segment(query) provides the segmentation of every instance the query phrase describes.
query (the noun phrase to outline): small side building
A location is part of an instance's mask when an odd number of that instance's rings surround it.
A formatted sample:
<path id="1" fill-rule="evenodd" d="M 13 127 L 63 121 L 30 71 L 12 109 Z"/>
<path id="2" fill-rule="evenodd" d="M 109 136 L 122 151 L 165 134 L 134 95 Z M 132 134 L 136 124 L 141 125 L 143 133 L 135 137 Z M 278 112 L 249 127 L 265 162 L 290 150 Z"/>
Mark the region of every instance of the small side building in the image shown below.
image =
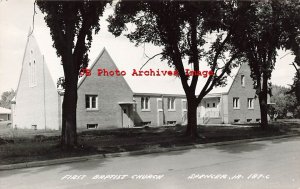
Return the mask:
<path id="1" fill-rule="evenodd" d="M 0 107 L 0 121 L 10 121 L 11 119 L 11 110 L 6 108 Z"/>

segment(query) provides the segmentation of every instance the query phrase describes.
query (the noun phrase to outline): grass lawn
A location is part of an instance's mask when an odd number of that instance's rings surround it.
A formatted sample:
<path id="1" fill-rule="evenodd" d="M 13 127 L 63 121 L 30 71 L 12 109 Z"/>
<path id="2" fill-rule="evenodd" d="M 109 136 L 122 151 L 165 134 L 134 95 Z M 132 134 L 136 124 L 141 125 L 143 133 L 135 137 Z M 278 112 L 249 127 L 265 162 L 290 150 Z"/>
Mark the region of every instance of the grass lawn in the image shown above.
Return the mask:
<path id="1" fill-rule="evenodd" d="M 260 137 L 277 136 L 294 133 L 300 133 L 300 120 L 281 120 L 277 122 L 271 123 L 270 128 L 263 130 L 259 126 L 247 127 L 241 125 L 237 126 L 199 126 L 198 130 L 200 138 L 192 140 L 184 136 L 185 127 L 178 126 L 176 127 L 138 128 L 125 129 L 103 130 L 91 130 L 79 132 L 78 137 L 79 147 L 70 151 L 61 150 L 59 146 L 60 135 L 60 131 L 51 131 L 15 130 L 5 127 L 0 127 L 0 165 L 15 163 L 27 162 L 39 160 L 44 160 L 68 157 L 72 157 L 95 154 L 99 154 L 138 150 L 147 149 L 152 149 L 160 147 L 169 147 L 208 143 Z"/>

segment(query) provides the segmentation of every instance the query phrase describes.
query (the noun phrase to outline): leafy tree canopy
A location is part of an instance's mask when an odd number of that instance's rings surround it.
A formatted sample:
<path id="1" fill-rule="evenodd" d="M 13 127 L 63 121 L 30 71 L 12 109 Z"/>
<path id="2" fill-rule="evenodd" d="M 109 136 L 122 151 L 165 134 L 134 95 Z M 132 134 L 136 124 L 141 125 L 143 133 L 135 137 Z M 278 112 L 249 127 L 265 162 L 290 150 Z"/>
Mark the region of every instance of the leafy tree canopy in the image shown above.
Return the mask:
<path id="1" fill-rule="evenodd" d="M 0 107 L 7 108 L 7 109 L 11 109 L 11 103 L 13 98 L 15 97 L 16 93 L 12 88 L 10 91 L 3 92 L 1 96 L 0 105 Z"/>
<path id="2" fill-rule="evenodd" d="M 60 80 L 64 88 L 64 98 L 62 108 L 62 132 L 61 143 L 63 147 L 66 146 L 67 148 L 77 146 L 77 140 L 76 110 L 77 106 L 77 86 L 80 69 L 86 67 L 88 63 L 88 52 L 91 46 L 93 30 L 96 34 L 100 29 L 100 25 L 99 20 L 102 15 L 106 5 L 109 1 L 76 1 L 72 2 L 68 1 L 59 1 L 37 0 L 37 4 L 40 9 L 45 15 L 44 19 L 50 29 L 50 33 L 53 41 L 53 45 L 56 49 L 56 53 L 61 59 L 64 71 L 65 78 Z"/>
<path id="3" fill-rule="evenodd" d="M 216 61 L 230 57 L 238 58 L 237 52 L 229 44 L 231 33 L 237 28 L 240 21 L 242 21 L 240 14 L 246 10 L 247 3 L 240 4 L 238 9 L 233 2 L 185 1 L 128 1 L 121 1 L 116 6 L 114 15 L 109 17 L 108 21 L 110 22 L 109 31 L 118 36 L 123 33 L 128 37 L 130 41 L 138 45 L 145 43 L 151 43 L 162 48 L 161 58 L 168 61 L 169 65 L 175 67 L 179 72 L 180 76 L 183 81 L 183 87 L 187 93 L 189 87 L 187 83 L 188 78 L 184 75 L 182 63 L 182 59 L 188 59 L 189 63 L 199 66 L 199 60 L 205 58 L 214 72 L 223 66 L 218 65 Z M 218 77 L 212 76 L 208 81 L 214 81 L 211 87 L 224 84 L 224 73 Z M 193 78 L 190 87 L 191 90 L 197 82 L 197 78 Z M 208 34 L 215 35 L 215 41 L 207 38 Z M 227 67 L 226 72 L 229 73 L 231 65 Z M 205 48 L 205 44 L 210 44 L 209 48 Z M 225 56 L 225 52 L 230 52 L 229 56 Z"/>
<path id="4" fill-rule="evenodd" d="M 169 65 L 175 68 L 179 73 L 182 85 L 187 97 L 188 107 L 188 120 L 187 135 L 193 136 L 196 132 L 197 124 L 196 110 L 198 105 L 205 96 L 216 86 L 224 85 L 226 82 L 226 73 L 229 74 L 232 67 L 236 66 L 235 62 L 241 55 L 230 42 L 232 39 L 232 35 L 244 18 L 244 13 L 247 9 L 249 2 L 237 3 L 233 1 L 139 1 L 121 1 L 116 4 L 114 15 L 110 16 L 108 20 L 110 22 L 109 29 L 116 37 L 123 33 L 128 37 L 130 41 L 138 45 L 145 43 L 151 43 L 162 48 L 161 59 L 167 61 Z M 215 74 L 209 76 L 199 95 L 195 93 L 198 80 L 198 75 L 188 76 L 185 74 L 184 61 L 192 65 L 194 71 L 199 71 L 200 65 L 200 60 L 205 60 L 211 69 Z"/>

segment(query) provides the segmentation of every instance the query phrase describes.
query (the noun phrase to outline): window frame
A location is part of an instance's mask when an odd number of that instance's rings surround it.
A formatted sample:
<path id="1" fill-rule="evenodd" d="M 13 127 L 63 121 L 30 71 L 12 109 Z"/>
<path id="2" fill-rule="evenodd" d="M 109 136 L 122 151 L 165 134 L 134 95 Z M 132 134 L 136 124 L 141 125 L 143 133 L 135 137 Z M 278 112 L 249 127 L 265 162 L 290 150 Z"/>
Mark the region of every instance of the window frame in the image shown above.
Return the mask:
<path id="1" fill-rule="evenodd" d="M 96 123 L 94 124 L 87 124 L 87 130 L 97 129 L 98 128 L 98 124 Z"/>
<path id="2" fill-rule="evenodd" d="M 233 109 L 240 109 L 240 101 L 239 97 L 233 97 Z M 236 102 L 235 103 L 235 101 L 236 101 Z"/>
<path id="3" fill-rule="evenodd" d="M 168 97 L 168 111 L 176 111 L 176 101 L 175 97 Z M 172 106 L 173 104 L 173 108 Z"/>
<path id="4" fill-rule="evenodd" d="M 247 108 L 250 109 L 254 109 L 254 98 L 247 98 Z M 250 106 L 249 107 L 249 105 L 250 105 Z"/>
<path id="5" fill-rule="evenodd" d="M 85 97 L 85 107 L 87 111 L 93 111 L 98 110 L 98 95 L 92 94 L 86 94 Z M 93 97 L 95 97 L 95 107 L 93 107 Z M 87 104 L 87 100 L 88 98 L 88 102 Z M 89 105 L 88 107 L 86 106 Z"/>
<path id="6" fill-rule="evenodd" d="M 150 111 L 150 97 L 148 96 L 145 96 L 141 97 L 141 111 Z"/>
<path id="7" fill-rule="evenodd" d="M 245 87 L 245 75 L 241 75 L 241 86 L 244 87 Z"/>

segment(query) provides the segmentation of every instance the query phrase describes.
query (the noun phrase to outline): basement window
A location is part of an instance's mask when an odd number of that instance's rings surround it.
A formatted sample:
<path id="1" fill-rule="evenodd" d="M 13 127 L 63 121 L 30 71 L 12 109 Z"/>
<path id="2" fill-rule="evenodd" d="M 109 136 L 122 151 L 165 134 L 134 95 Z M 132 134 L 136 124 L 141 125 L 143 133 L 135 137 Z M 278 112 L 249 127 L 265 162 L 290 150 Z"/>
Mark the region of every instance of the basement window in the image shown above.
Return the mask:
<path id="1" fill-rule="evenodd" d="M 234 123 L 239 123 L 240 121 L 240 119 L 234 119 Z"/>
<path id="2" fill-rule="evenodd" d="M 260 119 L 256 119 L 256 122 L 260 123 L 258 122 L 262 121 Z"/>
<path id="3" fill-rule="evenodd" d="M 167 125 L 175 125 L 176 123 L 176 121 L 167 121 Z"/>
<path id="4" fill-rule="evenodd" d="M 151 121 L 144 121 L 146 122 L 141 122 L 141 125 L 144 126 L 151 125 Z"/>
<path id="5" fill-rule="evenodd" d="M 37 125 L 31 125 L 31 129 L 36 130 L 37 130 Z"/>
<path id="6" fill-rule="evenodd" d="M 87 129 L 96 129 L 98 126 L 98 124 L 87 124 Z"/>
<path id="7" fill-rule="evenodd" d="M 247 119 L 247 121 L 249 124 L 252 120 L 253 119 Z"/>

